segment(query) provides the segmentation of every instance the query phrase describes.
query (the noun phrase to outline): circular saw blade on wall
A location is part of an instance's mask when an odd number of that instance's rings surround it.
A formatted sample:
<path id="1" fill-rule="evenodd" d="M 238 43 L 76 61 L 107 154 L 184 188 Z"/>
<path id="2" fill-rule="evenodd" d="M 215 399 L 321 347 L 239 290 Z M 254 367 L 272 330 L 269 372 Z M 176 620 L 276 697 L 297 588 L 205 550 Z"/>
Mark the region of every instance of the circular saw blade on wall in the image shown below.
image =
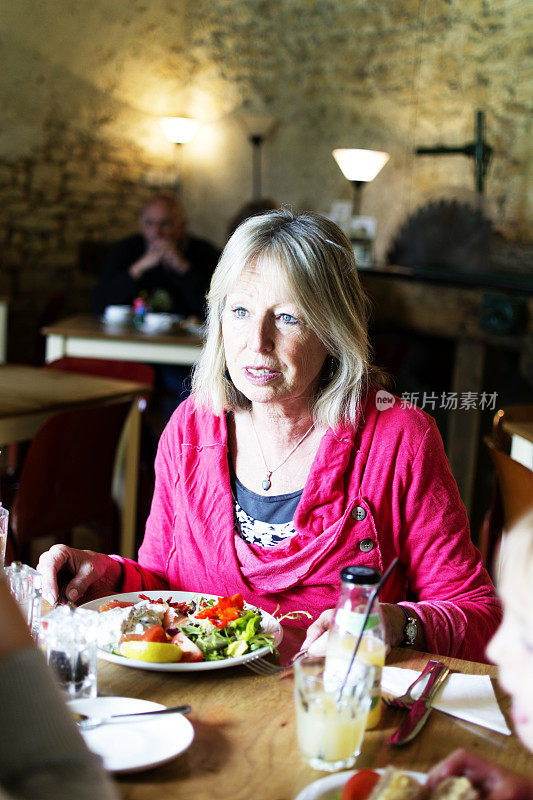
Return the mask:
<path id="1" fill-rule="evenodd" d="M 459 270 L 465 272 L 488 272 L 492 225 L 482 212 L 473 208 L 469 204 L 446 200 L 431 201 L 415 211 L 403 224 L 387 252 L 387 260 L 389 264 L 417 268 L 431 268 L 445 270 Z"/>

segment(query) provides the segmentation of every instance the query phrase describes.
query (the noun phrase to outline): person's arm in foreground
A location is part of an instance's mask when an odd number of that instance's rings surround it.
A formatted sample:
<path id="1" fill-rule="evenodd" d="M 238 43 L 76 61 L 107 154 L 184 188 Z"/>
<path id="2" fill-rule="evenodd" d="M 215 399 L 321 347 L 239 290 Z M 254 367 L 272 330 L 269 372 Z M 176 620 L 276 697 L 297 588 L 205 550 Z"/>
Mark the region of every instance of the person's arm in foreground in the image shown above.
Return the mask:
<path id="1" fill-rule="evenodd" d="M 444 779 L 451 776 L 465 776 L 479 792 L 482 800 L 533 800 L 533 783 L 526 778 L 510 771 L 473 753 L 463 750 L 457 750 L 429 772 L 426 786 L 431 789 Z"/>
<path id="2" fill-rule="evenodd" d="M 79 800 L 118 800 L 113 786 L 102 769 L 99 757 L 89 752 L 57 688 L 41 653 L 34 645 L 17 605 L 11 596 L 6 582 L 0 578 L 0 702 L 2 710 L 2 723 L 0 727 L 0 793 L 2 797 L 24 800 L 56 800 L 60 798 L 75 798 Z"/>

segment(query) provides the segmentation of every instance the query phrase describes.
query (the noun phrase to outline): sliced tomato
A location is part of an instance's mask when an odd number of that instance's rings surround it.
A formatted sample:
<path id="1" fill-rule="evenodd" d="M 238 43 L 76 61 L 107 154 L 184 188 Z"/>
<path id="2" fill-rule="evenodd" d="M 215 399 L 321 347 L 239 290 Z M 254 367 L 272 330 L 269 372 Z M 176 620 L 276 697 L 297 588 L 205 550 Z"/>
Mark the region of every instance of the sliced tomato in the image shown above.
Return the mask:
<path id="1" fill-rule="evenodd" d="M 182 632 L 179 632 L 172 637 L 171 642 L 179 646 L 182 652 L 181 662 L 192 663 L 203 661 L 203 655 L 201 650 Z"/>
<path id="2" fill-rule="evenodd" d="M 377 772 L 367 769 L 361 769 L 344 784 L 341 794 L 340 800 L 366 800 L 373 790 L 379 780 L 380 776 Z"/>
<path id="3" fill-rule="evenodd" d="M 165 643 L 169 640 L 166 633 L 164 629 L 161 625 L 154 625 L 146 630 L 142 635 L 141 638 L 143 641 L 147 641 Z"/>
<path id="4" fill-rule="evenodd" d="M 125 601 L 111 600 L 101 605 L 98 612 L 104 612 L 118 607 L 122 608 L 134 606 L 134 603 Z"/>

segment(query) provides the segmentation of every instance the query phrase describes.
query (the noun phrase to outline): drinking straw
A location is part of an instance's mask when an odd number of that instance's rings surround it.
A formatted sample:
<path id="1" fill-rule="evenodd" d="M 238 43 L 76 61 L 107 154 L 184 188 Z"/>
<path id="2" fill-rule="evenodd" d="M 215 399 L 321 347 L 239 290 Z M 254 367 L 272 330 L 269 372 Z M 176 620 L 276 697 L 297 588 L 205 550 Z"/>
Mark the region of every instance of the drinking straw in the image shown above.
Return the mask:
<path id="1" fill-rule="evenodd" d="M 361 629 L 352 654 L 348 669 L 341 685 L 336 702 L 340 700 L 345 687 L 359 648 L 367 622 L 373 607 L 375 601 L 380 591 L 388 580 L 399 560 L 396 556 L 380 579 L 369 599 L 366 606 L 365 613 Z"/>

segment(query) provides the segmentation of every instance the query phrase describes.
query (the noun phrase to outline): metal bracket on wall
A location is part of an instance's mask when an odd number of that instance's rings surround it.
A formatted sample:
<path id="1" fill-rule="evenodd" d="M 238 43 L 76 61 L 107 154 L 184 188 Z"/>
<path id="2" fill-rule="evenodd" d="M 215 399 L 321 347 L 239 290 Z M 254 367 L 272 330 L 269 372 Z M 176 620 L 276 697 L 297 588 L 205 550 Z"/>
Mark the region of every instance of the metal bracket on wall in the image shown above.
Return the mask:
<path id="1" fill-rule="evenodd" d="M 481 195 L 483 194 L 484 184 L 490 161 L 493 152 L 493 148 L 484 141 L 484 112 L 477 109 L 476 114 L 475 141 L 460 147 L 449 147 L 440 145 L 432 148 L 419 147 L 415 151 L 416 155 L 438 155 L 461 154 L 473 158 L 475 162 L 475 177 L 476 191 Z"/>

